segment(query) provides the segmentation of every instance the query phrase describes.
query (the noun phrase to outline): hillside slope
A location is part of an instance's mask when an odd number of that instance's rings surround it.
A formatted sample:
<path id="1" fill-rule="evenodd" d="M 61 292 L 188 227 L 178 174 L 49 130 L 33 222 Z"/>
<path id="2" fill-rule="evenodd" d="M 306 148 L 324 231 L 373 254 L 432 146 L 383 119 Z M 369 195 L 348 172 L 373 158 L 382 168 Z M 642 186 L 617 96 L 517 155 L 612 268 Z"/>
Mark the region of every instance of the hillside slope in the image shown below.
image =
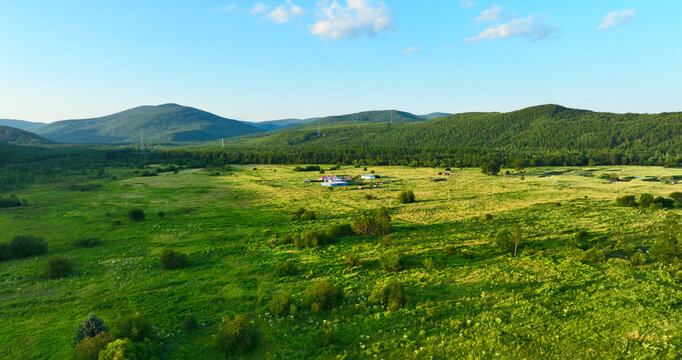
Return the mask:
<path id="1" fill-rule="evenodd" d="M 47 144 L 52 142 L 44 138 L 30 132 L 26 131 L 20 129 L 7 126 L 0 126 L 0 143 L 5 143 L 21 145 Z"/>
<path id="2" fill-rule="evenodd" d="M 44 125 L 45 125 L 45 123 L 25 121 L 24 120 L 2 119 L 0 119 L 0 126 L 7 126 L 15 128 L 22 130 L 30 130 L 39 126 Z"/>
<path id="3" fill-rule="evenodd" d="M 415 123 L 333 125 L 322 128 L 322 136 L 318 138 L 316 128 L 305 127 L 293 128 L 282 131 L 242 137 L 231 140 L 234 144 L 272 147 L 293 146 L 400 146 L 514 148 L 557 149 L 645 149 L 649 151 L 666 151 L 682 152 L 682 113 L 642 114 L 624 114 L 602 113 L 567 108 L 556 105 L 543 105 L 506 113 L 463 113 Z"/>
<path id="4" fill-rule="evenodd" d="M 118 113 L 98 118 L 59 121 L 32 129 L 38 134 L 54 141 L 65 143 L 132 143 L 140 141 L 142 135 L 146 143 L 201 142 L 254 133 L 262 130 L 246 123 L 221 117 L 198 109 L 172 104 L 166 104 L 157 106 L 141 106 Z"/>

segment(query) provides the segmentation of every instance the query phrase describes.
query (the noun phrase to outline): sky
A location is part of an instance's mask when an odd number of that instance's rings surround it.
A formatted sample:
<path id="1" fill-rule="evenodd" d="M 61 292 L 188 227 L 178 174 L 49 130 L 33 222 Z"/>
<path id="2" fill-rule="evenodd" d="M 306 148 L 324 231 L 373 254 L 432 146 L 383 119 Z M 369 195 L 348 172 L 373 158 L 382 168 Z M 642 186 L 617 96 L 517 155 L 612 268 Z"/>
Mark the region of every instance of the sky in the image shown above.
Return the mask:
<path id="1" fill-rule="evenodd" d="M 533 0 L 383 0 L 299 0 L 89 1 L 0 0 L 0 118 L 47 122 L 59 120 L 103 116 L 137 106 L 176 103 L 197 108 L 233 119 L 252 121 L 311 117 L 384 109 L 397 109 L 418 114 L 434 112 L 509 111 L 546 103 L 598 111 L 647 113 L 682 111 L 682 0 L 585 0 L 561 1 Z"/>

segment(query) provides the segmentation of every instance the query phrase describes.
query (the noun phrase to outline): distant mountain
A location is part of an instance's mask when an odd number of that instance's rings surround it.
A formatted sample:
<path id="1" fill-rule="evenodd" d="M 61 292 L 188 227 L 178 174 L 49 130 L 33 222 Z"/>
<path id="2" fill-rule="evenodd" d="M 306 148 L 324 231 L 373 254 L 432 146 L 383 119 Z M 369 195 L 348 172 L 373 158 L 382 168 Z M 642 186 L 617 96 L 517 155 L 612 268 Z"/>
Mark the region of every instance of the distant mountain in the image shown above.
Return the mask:
<path id="1" fill-rule="evenodd" d="M 453 115 L 449 113 L 436 112 L 434 112 L 429 114 L 423 115 L 419 115 L 420 118 L 427 120 L 429 120 L 446 116 Z"/>
<path id="2" fill-rule="evenodd" d="M 25 121 L 21 120 L 4 119 L 0 119 L 0 126 L 7 126 L 23 130 L 30 130 L 36 127 L 43 125 L 45 125 L 45 123 Z"/>
<path id="3" fill-rule="evenodd" d="M 623 114 L 603 113 L 566 108 L 558 105 L 543 105 L 506 113 L 462 113 L 420 122 L 387 124 L 383 123 L 370 123 L 326 126 L 322 127 L 322 136 L 317 136 L 317 129 L 309 126 L 295 127 L 274 132 L 256 134 L 232 139 L 230 143 L 240 145 L 270 147 L 299 146 L 324 147 L 337 146 L 450 147 L 474 147 L 508 149 L 518 148 L 567 150 L 609 149 L 659 151 L 672 154 L 682 153 L 682 113 L 642 114 Z"/>
<path id="4" fill-rule="evenodd" d="M 197 109 L 174 104 L 166 104 L 155 106 L 141 106 L 103 117 L 87 119 L 59 121 L 34 128 L 34 132 L 51 140 L 63 143 L 139 143 L 141 135 L 147 143 L 202 142 L 260 132 L 262 130 L 250 124 L 225 118 Z"/>
<path id="5" fill-rule="evenodd" d="M 26 145 L 45 144 L 52 143 L 52 142 L 44 138 L 30 132 L 26 131 L 20 129 L 7 126 L 0 126 L 0 143 L 6 143 L 20 145 Z"/>
<path id="6" fill-rule="evenodd" d="M 257 122 L 249 122 L 249 124 L 265 131 L 269 131 L 282 129 L 290 127 L 295 126 L 303 125 L 309 122 L 316 120 L 316 118 L 312 118 L 310 119 L 288 119 L 276 120 Z"/>

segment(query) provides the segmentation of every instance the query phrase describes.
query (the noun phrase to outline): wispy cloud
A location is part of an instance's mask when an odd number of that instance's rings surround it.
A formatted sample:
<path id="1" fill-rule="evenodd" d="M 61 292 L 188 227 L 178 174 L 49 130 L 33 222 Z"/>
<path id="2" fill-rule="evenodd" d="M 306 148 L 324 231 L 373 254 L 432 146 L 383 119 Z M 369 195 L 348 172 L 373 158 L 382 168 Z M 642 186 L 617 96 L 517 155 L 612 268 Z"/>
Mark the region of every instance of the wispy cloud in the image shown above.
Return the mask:
<path id="1" fill-rule="evenodd" d="M 305 14 L 305 10 L 302 8 L 294 4 L 291 0 L 287 0 L 285 4 L 277 7 L 271 11 L 266 15 L 268 19 L 275 23 L 280 24 L 287 22 L 293 18 Z"/>
<path id="2" fill-rule="evenodd" d="M 489 22 L 503 19 L 505 16 L 503 15 L 503 11 L 502 7 L 496 5 L 496 6 L 492 7 L 494 8 L 483 10 L 479 16 L 475 18 L 476 21 L 483 22 Z"/>
<path id="3" fill-rule="evenodd" d="M 234 4 L 229 4 L 231 5 L 227 5 L 216 8 L 209 10 L 212 12 L 230 12 L 237 6 Z"/>
<path id="4" fill-rule="evenodd" d="M 631 9 L 624 9 L 626 10 L 614 11 L 610 12 L 605 15 L 603 20 L 601 24 L 596 28 L 601 30 L 625 24 L 633 20 L 635 16 L 635 11 Z"/>
<path id="5" fill-rule="evenodd" d="M 463 6 L 467 7 L 471 7 L 475 6 L 475 3 L 473 1 L 469 0 L 460 0 L 460 4 Z"/>
<path id="6" fill-rule="evenodd" d="M 405 49 L 400 52 L 404 55 L 406 55 L 416 53 L 421 51 L 421 47 L 409 47 Z"/>
<path id="7" fill-rule="evenodd" d="M 372 0 L 345 0 L 345 6 L 341 6 L 336 0 L 328 1 L 318 3 L 318 21 L 309 27 L 310 33 L 317 35 L 324 39 L 332 39 L 353 38 L 363 35 L 372 36 L 377 36 L 380 32 L 392 29 L 392 15 L 384 2 Z"/>
<path id="8" fill-rule="evenodd" d="M 545 39 L 560 28 L 556 25 L 548 25 L 541 23 L 537 17 L 529 16 L 524 18 L 517 18 L 505 23 L 492 25 L 476 36 L 466 40 L 472 43 L 476 42 L 516 37 L 527 37 L 536 40 Z"/>
<path id="9" fill-rule="evenodd" d="M 270 7 L 264 3 L 262 2 L 258 2 L 254 4 L 254 5 L 250 11 L 250 12 L 254 14 L 258 14 L 265 13 Z"/>

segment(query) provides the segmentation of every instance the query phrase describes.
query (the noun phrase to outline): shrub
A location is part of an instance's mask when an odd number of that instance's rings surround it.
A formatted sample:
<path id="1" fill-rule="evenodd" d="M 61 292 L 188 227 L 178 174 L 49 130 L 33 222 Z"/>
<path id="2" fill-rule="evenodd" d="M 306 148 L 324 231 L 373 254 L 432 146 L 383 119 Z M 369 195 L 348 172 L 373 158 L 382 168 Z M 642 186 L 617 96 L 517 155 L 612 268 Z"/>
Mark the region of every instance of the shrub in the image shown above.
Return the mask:
<path id="1" fill-rule="evenodd" d="M 388 307 L 390 310 L 395 311 L 399 309 L 405 303 L 404 288 L 402 283 L 396 280 L 392 280 L 382 284 L 377 284 L 373 290 L 369 298 L 369 302 Z"/>
<path id="2" fill-rule="evenodd" d="M 124 338 L 129 339 L 134 342 L 141 342 L 147 339 L 154 340 L 154 332 L 151 323 L 146 320 L 143 315 L 139 314 L 127 316 L 118 322 L 116 328 L 116 334 L 118 338 Z"/>
<path id="3" fill-rule="evenodd" d="M 436 259 L 435 261 L 434 259 L 429 257 L 430 258 L 425 258 L 423 261 L 424 268 L 428 269 L 429 270 L 437 269 L 442 267 L 442 262 Z"/>
<path id="4" fill-rule="evenodd" d="M 672 262 L 682 254 L 682 250 L 679 241 L 680 233 L 682 233 L 682 224 L 679 215 L 669 213 L 661 223 L 657 225 L 656 234 L 656 239 L 651 249 L 651 252 L 655 259 L 668 263 Z"/>
<path id="5" fill-rule="evenodd" d="M 198 328 L 198 323 L 194 315 L 192 314 L 187 314 L 184 319 L 183 322 L 183 330 L 188 333 L 192 332 Z"/>
<path id="6" fill-rule="evenodd" d="M 449 245 L 445 247 L 444 252 L 449 255 L 453 255 L 456 254 L 457 250 L 457 248 L 456 247 L 452 245 Z"/>
<path id="7" fill-rule="evenodd" d="M 375 234 L 377 230 L 377 226 L 375 218 L 366 214 L 357 217 L 353 220 L 352 227 L 356 234 L 362 235 L 366 235 Z"/>
<path id="8" fill-rule="evenodd" d="M 143 210 L 141 209 L 131 209 L 128 214 L 129 219 L 136 222 L 139 222 L 144 220 L 146 216 Z"/>
<path id="9" fill-rule="evenodd" d="M 654 197 L 653 195 L 648 193 L 645 193 L 640 195 L 639 202 L 639 206 L 643 208 L 649 208 L 654 201 Z"/>
<path id="10" fill-rule="evenodd" d="M 47 260 L 43 273 L 44 278 L 54 279 L 64 277 L 70 275 L 72 272 L 72 266 L 70 260 L 64 257 L 60 256 L 54 256 Z"/>
<path id="11" fill-rule="evenodd" d="M 297 237 L 293 238 L 293 244 L 298 247 L 302 248 L 309 247 L 316 247 L 327 244 L 333 242 L 334 238 L 326 233 L 318 231 L 304 231 Z"/>
<path id="12" fill-rule="evenodd" d="M 642 252 L 638 251 L 631 256 L 631 263 L 636 266 L 645 265 L 646 263 L 645 255 Z"/>
<path id="13" fill-rule="evenodd" d="M 154 357 L 154 350 L 146 343 L 138 343 L 126 338 L 113 341 L 107 344 L 106 348 L 99 354 L 98 360 L 136 360 L 149 359 Z"/>
<path id="14" fill-rule="evenodd" d="M 626 207 L 636 207 L 637 203 L 636 199 L 634 195 L 627 195 L 619 197 L 616 200 L 616 204 L 617 206 Z"/>
<path id="15" fill-rule="evenodd" d="M 90 238 L 85 238 L 79 239 L 74 242 L 74 246 L 79 247 L 84 247 L 89 248 L 94 247 L 101 244 L 101 239 L 94 237 Z"/>
<path id="16" fill-rule="evenodd" d="M 485 214 L 484 216 L 484 220 L 490 222 L 488 221 L 492 221 L 494 217 L 492 214 Z"/>
<path id="17" fill-rule="evenodd" d="M 581 256 L 580 261 L 587 264 L 599 264 L 605 262 L 606 259 L 603 251 L 595 248 L 591 248 L 591 249 L 584 251 Z"/>
<path id="18" fill-rule="evenodd" d="M 286 292 L 281 292 L 276 294 L 275 294 L 269 303 L 269 307 L 270 313 L 276 316 L 281 316 L 292 315 L 292 312 L 295 313 L 294 299 L 292 295 Z"/>
<path id="19" fill-rule="evenodd" d="M 159 211 L 157 215 L 158 215 L 158 217 L 162 219 L 165 218 L 166 214 L 164 211 Z"/>
<path id="20" fill-rule="evenodd" d="M 670 198 L 676 201 L 682 201 L 682 192 L 674 192 L 669 195 Z"/>
<path id="21" fill-rule="evenodd" d="M 109 329 L 103 321 L 92 313 L 84 321 L 77 326 L 75 339 L 75 343 L 79 343 L 86 338 L 90 337 L 94 337 L 100 333 L 109 331 Z"/>
<path id="22" fill-rule="evenodd" d="M 496 234 L 495 238 L 495 242 L 496 246 L 505 251 L 513 252 L 515 257 L 518 246 L 521 242 L 522 234 L 521 228 L 516 224 L 511 230 L 505 229 L 501 230 Z"/>
<path id="23" fill-rule="evenodd" d="M 468 248 L 465 248 L 461 250 L 461 253 L 464 258 L 470 259 L 474 257 L 474 254 L 472 250 Z"/>
<path id="24" fill-rule="evenodd" d="M 2 261 L 9 260 L 13 258 L 13 253 L 12 255 L 10 244 L 8 243 L 0 243 L 0 261 Z"/>
<path id="25" fill-rule="evenodd" d="M 279 277 L 283 277 L 292 275 L 296 274 L 298 270 L 296 265 L 293 262 L 284 260 L 286 261 L 279 261 L 276 266 L 276 273 Z"/>
<path id="26" fill-rule="evenodd" d="M 395 250 L 390 250 L 386 252 L 379 257 L 379 261 L 383 269 L 389 271 L 399 271 L 403 269 L 404 265 L 404 258 L 403 254 L 398 251 L 394 249 Z"/>
<path id="27" fill-rule="evenodd" d="M 11 256 L 11 258 L 21 258 L 30 256 L 39 255 L 43 254 L 47 252 L 47 245 L 43 238 L 32 236 L 15 236 L 9 244 L 9 253 Z"/>
<path id="28" fill-rule="evenodd" d="M 75 360 L 98 360 L 100 352 L 106 349 L 108 344 L 115 340 L 113 336 L 107 332 L 103 331 L 92 337 L 86 337 L 75 346 Z"/>
<path id="29" fill-rule="evenodd" d="M 297 166 L 292 170 L 295 172 L 308 172 L 321 171 L 321 169 L 319 166 L 311 165 L 310 165 L 305 167 Z"/>
<path id="30" fill-rule="evenodd" d="M 329 282 L 324 280 L 320 281 L 316 281 L 306 289 L 306 298 L 311 307 L 311 311 L 317 312 L 326 309 L 331 309 L 341 304 L 343 297 L 343 292 L 340 288 Z"/>
<path id="31" fill-rule="evenodd" d="M 291 234 L 286 234 L 282 235 L 281 239 L 281 243 L 284 244 L 292 244 L 298 241 L 297 239 L 299 236 L 299 234 L 293 233 L 289 233 Z"/>
<path id="32" fill-rule="evenodd" d="M 337 237 L 343 237 L 348 236 L 353 234 L 353 230 L 351 226 L 347 224 L 342 224 L 344 225 L 335 224 L 337 225 L 333 225 L 327 230 L 327 234 L 330 236 Z"/>
<path id="33" fill-rule="evenodd" d="M 215 337 L 216 346 L 227 354 L 235 354 L 244 353 L 250 350 L 254 343 L 252 331 L 247 317 L 242 314 L 237 314 L 232 318 L 228 316 L 224 316 L 223 321 L 218 327 L 218 332 Z"/>
<path id="34" fill-rule="evenodd" d="M 364 196 L 366 200 L 373 200 L 377 199 L 377 196 L 374 195 L 369 193 L 365 193 Z"/>
<path id="35" fill-rule="evenodd" d="M 305 213 L 306 209 L 301 207 L 294 211 L 290 216 L 291 220 L 299 220 L 304 213 Z"/>
<path id="36" fill-rule="evenodd" d="M 303 214 L 300 217 L 301 220 L 307 221 L 311 221 L 316 219 L 316 215 L 314 211 L 310 210 L 305 210 Z"/>
<path id="37" fill-rule="evenodd" d="M 675 205 L 675 201 L 671 199 L 664 198 L 664 197 L 659 196 L 654 199 L 652 205 L 651 203 L 650 208 L 655 209 L 669 208 L 673 208 Z"/>
<path id="38" fill-rule="evenodd" d="M 407 204 L 408 203 L 414 203 L 415 201 L 415 196 L 413 191 L 411 190 L 405 190 L 407 191 L 403 191 L 398 195 L 398 199 L 399 203 Z"/>
<path id="39" fill-rule="evenodd" d="M 163 269 L 171 270 L 176 269 L 185 268 L 187 261 L 187 254 L 179 253 L 173 250 L 165 249 L 161 255 L 159 261 L 159 266 Z"/>
<path id="40" fill-rule="evenodd" d="M 492 160 L 490 161 L 484 162 L 481 166 L 481 172 L 486 175 L 490 175 L 493 176 L 498 175 L 501 169 L 501 164 L 496 161 Z"/>
<path id="41" fill-rule="evenodd" d="M 6 198 L 0 197 L 0 208 L 2 208 L 17 207 L 22 206 L 22 202 L 17 196 L 13 194 Z"/>
<path id="42" fill-rule="evenodd" d="M 389 234 L 385 235 L 383 235 L 378 238 L 379 242 L 384 245 L 390 245 L 392 241 L 392 236 Z"/>
<path id="43" fill-rule="evenodd" d="M 390 231 L 391 225 L 391 218 L 386 207 L 380 207 L 376 213 L 376 232 L 382 234 L 386 234 Z"/>
<path id="44" fill-rule="evenodd" d="M 362 265 L 362 262 L 360 258 L 357 253 L 353 252 L 349 252 L 344 256 L 343 260 L 347 267 L 351 268 L 353 267 L 357 267 Z"/>

